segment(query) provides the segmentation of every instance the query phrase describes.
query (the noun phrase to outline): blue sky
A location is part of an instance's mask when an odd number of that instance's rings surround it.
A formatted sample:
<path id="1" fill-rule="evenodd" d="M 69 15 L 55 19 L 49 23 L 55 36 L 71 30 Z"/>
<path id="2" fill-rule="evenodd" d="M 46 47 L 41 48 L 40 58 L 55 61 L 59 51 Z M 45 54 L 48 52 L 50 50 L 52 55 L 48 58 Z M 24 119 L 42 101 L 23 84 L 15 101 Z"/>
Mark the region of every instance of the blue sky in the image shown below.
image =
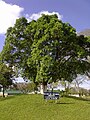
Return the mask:
<path id="1" fill-rule="evenodd" d="M 29 17 L 33 15 L 34 14 L 38 14 L 43 11 L 48 11 L 50 13 L 54 12 L 58 12 L 61 16 L 62 14 L 62 21 L 65 22 L 69 22 L 75 29 L 76 27 L 76 31 L 79 32 L 85 29 L 90 28 L 90 0 L 0 0 L 0 32 L 0 51 L 2 50 L 4 43 L 6 29 L 14 24 L 16 19 L 22 16 L 27 16 Z"/>

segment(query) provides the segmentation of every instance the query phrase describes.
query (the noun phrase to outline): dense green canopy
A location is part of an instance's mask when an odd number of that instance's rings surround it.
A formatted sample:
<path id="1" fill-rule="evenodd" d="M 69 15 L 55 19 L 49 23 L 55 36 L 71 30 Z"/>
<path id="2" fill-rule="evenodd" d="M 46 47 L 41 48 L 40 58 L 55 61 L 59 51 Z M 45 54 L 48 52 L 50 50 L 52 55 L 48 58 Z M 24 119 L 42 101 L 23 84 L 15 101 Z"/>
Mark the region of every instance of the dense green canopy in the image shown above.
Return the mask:
<path id="1" fill-rule="evenodd" d="M 44 83 L 51 82 L 62 79 L 60 78 L 64 78 L 65 80 L 72 81 L 77 75 L 78 74 L 84 74 L 90 70 L 90 64 L 87 60 L 87 56 L 90 56 L 90 42 L 86 37 L 82 36 L 77 36 L 76 31 L 69 23 L 64 23 L 60 20 L 58 19 L 57 15 L 42 15 L 37 21 L 33 20 L 34 21 L 28 22 L 24 17 L 17 19 L 15 24 L 14 27 L 10 27 L 7 31 L 6 36 L 5 45 L 2 52 L 2 57 L 3 61 L 9 63 L 10 66 L 14 66 L 18 68 L 24 78 L 27 78 L 34 81 L 35 82 Z"/>

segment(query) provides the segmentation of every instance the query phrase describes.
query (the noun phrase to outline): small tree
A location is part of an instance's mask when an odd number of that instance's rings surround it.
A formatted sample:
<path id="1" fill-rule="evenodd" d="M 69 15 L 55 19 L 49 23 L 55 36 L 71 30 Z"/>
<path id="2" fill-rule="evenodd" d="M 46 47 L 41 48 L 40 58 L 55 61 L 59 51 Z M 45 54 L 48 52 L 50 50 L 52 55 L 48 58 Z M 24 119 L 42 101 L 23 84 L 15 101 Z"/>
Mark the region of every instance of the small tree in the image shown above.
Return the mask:
<path id="1" fill-rule="evenodd" d="M 80 97 L 81 95 L 82 91 L 81 93 L 82 89 L 80 87 L 81 83 L 82 85 L 85 80 L 85 76 L 78 75 L 77 78 L 72 81 L 72 82 L 75 86 L 75 88 L 77 92 L 79 95 Z"/>
<path id="2" fill-rule="evenodd" d="M 13 81 L 12 77 L 13 79 L 13 73 L 14 73 L 12 69 L 12 68 L 9 67 L 3 63 L 0 63 L 0 84 L 2 85 L 3 91 L 3 98 L 4 96 L 4 92 L 5 88 L 9 86 L 10 85 L 12 85 L 12 79 Z"/>

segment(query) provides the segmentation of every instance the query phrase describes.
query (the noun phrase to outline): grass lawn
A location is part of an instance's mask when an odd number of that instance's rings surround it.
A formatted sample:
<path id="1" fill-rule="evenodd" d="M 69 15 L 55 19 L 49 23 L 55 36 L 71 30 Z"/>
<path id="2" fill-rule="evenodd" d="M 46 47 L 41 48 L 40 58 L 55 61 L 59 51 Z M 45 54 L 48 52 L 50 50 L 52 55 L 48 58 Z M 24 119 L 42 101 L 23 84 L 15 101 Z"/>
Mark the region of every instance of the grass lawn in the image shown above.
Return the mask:
<path id="1" fill-rule="evenodd" d="M 20 95 L 16 96 L 10 96 L 6 98 L 0 98 L 0 120 L 90 120 L 90 101 L 80 100 L 72 98 L 69 98 L 61 97 L 59 101 L 56 103 L 53 101 L 47 101 L 47 102 L 44 100 L 42 95 Z"/>

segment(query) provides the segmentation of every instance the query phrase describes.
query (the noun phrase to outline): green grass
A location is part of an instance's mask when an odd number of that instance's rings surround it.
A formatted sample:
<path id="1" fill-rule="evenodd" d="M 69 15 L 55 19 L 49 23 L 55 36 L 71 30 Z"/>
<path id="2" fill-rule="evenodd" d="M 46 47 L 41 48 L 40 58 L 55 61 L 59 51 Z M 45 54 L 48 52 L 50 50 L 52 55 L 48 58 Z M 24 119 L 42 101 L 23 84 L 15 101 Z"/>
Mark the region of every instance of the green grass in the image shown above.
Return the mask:
<path id="1" fill-rule="evenodd" d="M 10 96 L 6 98 L 0 98 L 0 120 L 90 120 L 90 101 L 86 101 L 82 99 L 69 98 L 65 97 L 60 98 L 60 99 L 56 104 L 53 100 L 51 101 L 47 101 L 47 102 L 44 100 L 42 95 L 20 95 L 16 96 Z"/>

